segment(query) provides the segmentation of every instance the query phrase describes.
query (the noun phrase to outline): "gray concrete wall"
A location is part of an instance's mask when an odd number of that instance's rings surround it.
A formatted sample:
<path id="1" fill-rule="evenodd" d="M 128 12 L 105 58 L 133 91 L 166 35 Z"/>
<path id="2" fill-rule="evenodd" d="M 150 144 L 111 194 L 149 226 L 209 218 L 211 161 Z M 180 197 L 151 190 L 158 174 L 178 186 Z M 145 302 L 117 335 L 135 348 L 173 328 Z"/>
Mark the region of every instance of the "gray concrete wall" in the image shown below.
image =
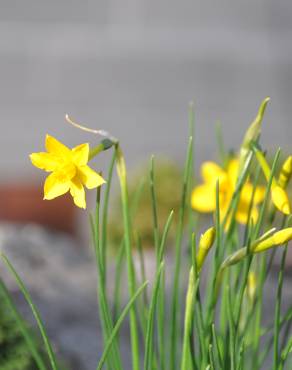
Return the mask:
<path id="1" fill-rule="evenodd" d="M 78 1 L 0 0 L 0 164 L 1 178 L 8 179 L 19 175 L 24 176 L 36 173 L 26 158 L 29 152 L 42 149 L 42 140 L 47 132 L 60 138 L 70 145 L 94 139 L 65 125 L 63 116 L 67 112 L 88 125 L 107 129 L 120 138 L 125 148 L 129 163 L 134 164 L 154 153 L 171 155 L 179 160 L 183 158 L 187 132 L 187 104 L 193 98 L 196 104 L 198 160 L 215 156 L 214 124 L 219 119 L 222 123 L 228 144 L 236 146 L 240 141 L 246 126 L 253 117 L 262 98 L 269 94 L 272 99 L 264 126 L 264 142 L 271 147 L 281 146 L 291 151 L 292 83 L 291 65 L 292 61 L 291 37 L 292 33 L 292 3 L 288 1 L 254 0 L 243 1 L 145 0 Z"/>

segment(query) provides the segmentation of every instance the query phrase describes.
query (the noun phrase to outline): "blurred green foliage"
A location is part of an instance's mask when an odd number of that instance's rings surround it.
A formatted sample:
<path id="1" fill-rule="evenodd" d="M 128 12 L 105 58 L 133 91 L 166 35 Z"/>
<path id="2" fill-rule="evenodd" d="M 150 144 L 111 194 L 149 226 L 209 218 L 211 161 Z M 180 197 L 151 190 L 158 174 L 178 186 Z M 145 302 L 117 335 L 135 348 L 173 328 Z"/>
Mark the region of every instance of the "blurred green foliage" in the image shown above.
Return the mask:
<path id="1" fill-rule="evenodd" d="M 14 315 L 9 306 L 6 300 L 2 289 L 0 289 L 0 370 L 33 370 L 37 369 L 35 363 L 19 328 L 16 320 Z M 0 284 L 4 287 L 3 282 L 0 280 Z"/>
<path id="2" fill-rule="evenodd" d="M 174 210 L 174 219 L 170 230 L 168 239 L 171 245 L 175 236 L 175 232 L 177 227 L 178 216 L 178 212 L 181 200 L 181 190 L 183 178 L 182 169 L 175 163 L 165 159 L 155 159 L 155 171 L 154 176 L 159 228 L 160 235 L 171 210 Z M 143 167 L 129 175 L 129 201 L 133 218 L 133 229 L 137 231 L 141 240 L 143 248 L 151 248 L 154 246 L 153 223 L 152 207 L 150 185 L 150 165 Z M 113 247 L 118 247 L 121 242 L 123 234 L 121 199 L 118 197 L 113 200 L 113 203 L 110 208 L 111 210 L 109 225 L 109 234 L 110 242 Z"/>

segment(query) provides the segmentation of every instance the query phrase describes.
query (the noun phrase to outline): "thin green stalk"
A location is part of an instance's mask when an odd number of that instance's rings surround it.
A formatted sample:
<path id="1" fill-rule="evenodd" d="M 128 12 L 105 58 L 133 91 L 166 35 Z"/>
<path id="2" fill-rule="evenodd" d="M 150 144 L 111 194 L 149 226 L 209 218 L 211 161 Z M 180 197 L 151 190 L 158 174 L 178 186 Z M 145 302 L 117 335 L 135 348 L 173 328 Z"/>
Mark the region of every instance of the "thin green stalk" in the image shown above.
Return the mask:
<path id="1" fill-rule="evenodd" d="M 270 191 L 275 173 L 277 164 L 278 162 L 281 151 L 281 149 L 278 149 L 275 156 L 274 157 L 273 163 L 269 180 L 266 188 L 266 192 L 265 197 L 260 210 L 260 213 L 256 226 L 254 238 L 258 237 L 264 220 L 264 216 L 266 211 L 269 200 Z"/>
<path id="2" fill-rule="evenodd" d="M 210 365 L 210 369 L 214 370 L 216 369 L 215 366 L 215 360 L 214 358 L 213 347 L 211 343 L 209 346 L 209 353 Z"/>
<path id="3" fill-rule="evenodd" d="M 211 282 L 212 280 L 210 291 L 209 289 L 209 294 L 207 298 L 207 310 L 206 329 L 208 334 L 207 339 L 208 342 L 212 334 L 212 322 L 214 322 L 214 317 L 215 309 L 217 298 L 216 286 L 217 274 L 220 263 L 222 252 L 221 224 L 220 209 L 219 186 L 219 181 L 217 181 L 216 186 L 216 203 L 215 220 L 216 234 L 215 249 L 213 261 L 213 266 L 212 275 Z"/>
<path id="4" fill-rule="evenodd" d="M 159 259 L 158 261 L 159 255 L 159 235 L 158 222 L 157 207 L 157 203 L 155 187 L 154 174 L 154 156 L 151 157 L 150 176 L 150 183 L 151 203 L 152 207 L 153 225 L 154 239 L 154 243 L 156 254 L 157 266 L 159 263 Z"/>
<path id="5" fill-rule="evenodd" d="M 104 351 L 101 357 L 97 367 L 97 370 L 101 370 L 105 362 L 111 348 L 122 324 L 125 318 L 136 300 L 140 295 L 146 287 L 149 281 L 145 281 L 141 286 L 135 293 L 126 306 L 123 310 L 112 331 L 110 336 L 107 341 Z"/>
<path id="6" fill-rule="evenodd" d="M 175 260 L 175 266 L 173 284 L 173 288 L 171 304 L 171 318 L 170 351 L 170 370 L 177 370 L 177 355 L 178 333 L 180 332 L 179 327 L 177 316 L 179 304 L 179 284 L 180 280 L 181 258 L 181 248 L 183 232 L 183 228 L 185 215 L 186 201 L 188 192 L 188 188 L 190 172 L 190 167 L 193 147 L 192 144 L 193 139 L 190 137 L 189 141 L 186 161 L 184 173 L 184 177 L 182 194 L 180 210 L 179 215 L 179 221 L 177 233 L 176 237 Z"/>
<path id="7" fill-rule="evenodd" d="M 105 266 L 104 268 L 100 244 L 100 188 L 98 188 L 97 193 L 95 215 L 95 220 L 90 214 L 90 219 L 92 230 L 92 234 L 94 243 L 94 247 L 96 266 L 97 270 L 98 300 L 100 316 L 103 332 L 104 340 L 105 342 L 110 335 L 113 328 L 113 324 L 109 306 L 106 294 L 105 285 Z M 108 359 L 108 363 L 109 369 L 114 369 L 114 370 L 122 368 L 120 355 L 119 352 L 118 344 L 119 343 L 115 342 L 112 351 L 112 355 Z"/>
<path id="8" fill-rule="evenodd" d="M 258 297 L 255 308 L 255 321 L 254 325 L 253 348 L 253 359 L 252 364 L 253 368 L 257 368 L 259 359 L 258 355 L 260 340 L 261 329 L 260 327 L 261 323 L 262 311 L 262 303 L 263 287 L 266 276 L 266 255 L 263 255 L 260 259 L 259 280 L 258 293 Z M 272 184 L 276 168 L 280 153 L 280 149 L 278 149 L 274 158 L 270 176 L 266 190 L 265 198 L 261 207 L 260 212 L 259 218 L 256 225 L 253 238 L 256 239 L 259 235 L 261 228 L 263 224 L 265 212 L 268 204 L 270 191 Z"/>
<path id="9" fill-rule="evenodd" d="M 277 370 L 279 365 L 279 342 L 280 320 L 281 307 L 282 295 L 282 289 L 284 276 L 284 272 L 285 264 L 287 253 L 287 245 L 286 245 L 282 253 L 281 266 L 278 279 L 277 295 L 275 312 L 274 327 L 274 348 L 273 369 Z"/>
<path id="10" fill-rule="evenodd" d="M 237 207 L 239 200 L 240 193 L 243 185 L 245 183 L 252 160 L 253 156 L 253 152 L 250 152 L 244 164 L 242 171 L 239 175 L 234 193 L 232 194 L 232 198 L 228 207 L 227 211 L 223 220 L 222 221 L 222 230 L 226 229 L 227 222 L 231 223 L 230 224 L 228 231 L 230 230 L 234 223 L 234 219 Z M 230 214 L 232 211 L 232 216 L 230 220 Z M 229 236 L 230 232 L 226 234 L 228 238 Z"/>
<path id="11" fill-rule="evenodd" d="M 279 366 L 279 370 L 282 370 L 287 359 L 290 353 L 291 355 L 292 351 L 292 338 L 291 336 L 287 344 L 287 345 L 283 350 L 281 354 L 281 361 Z"/>
<path id="12" fill-rule="evenodd" d="M 124 240 L 120 245 L 120 246 L 116 260 L 115 277 L 114 292 L 113 315 L 114 321 L 118 317 L 119 309 L 120 311 L 121 287 L 122 278 L 123 266 L 124 268 L 123 263 L 125 255 L 125 251 Z"/>
<path id="13" fill-rule="evenodd" d="M 159 264 L 160 264 L 163 258 L 166 244 L 167 237 L 173 220 L 174 212 L 173 210 L 172 210 L 169 215 L 167 220 L 163 231 L 161 240 L 159 248 L 159 259 L 158 257 Z"/>
<path id="14" fill-rule="evenodd" d="M 129 206 L 128 195 L 127 178 L 126 167 L 123 154 L 121 148 L 117 145 L 117 170 L 120 184 L 123 215 L 124 230 L 125 236 L 125 245 L 127 262 L 128 276 L 128 283 L 130 298 L 134 297 L 135 291 L 135 274 L 132 256 L 131 230 L 130 221 Z M 133 370 L 139 370 L 140 362 L 139 357 L 139 342 L 137 320 L 134 304 L 130 310 L 130 321 L 131 343 L 132 362 Z"/>
<path id="15" fill-rule="evenodd" d="M 154 329 L 154 321 L 155 311 L 157 304 L 158 295 L 159 291 L 160 281 L 161 274 L 164 268 L 164 262 L 161 262 L 161 263 L 157 271 L 153 289 L 148 318 L 148 322 L 146 334 L 145 354 L 144 363 L 144 370 L 153 370 L 154 347 L 153 333 Z"/>
<path id="16" fill-rule="evenodd" d="M 145 263 L 143 247 L 142 246 L 141 236 L 137 233 L 136 237 L 137 241 L 136 242 L 139 258 L 140 269 L 141 273 L 141 277 L 142 281 L 146 281 Z M 143 296 L 144 300 L 144 306 L 146 307 L 148 304 L 147 289 L 145 289 L 144 292 Z"/>
<path id="17" fill-rule="evenodd" d="M 28 347 L 39 370 L 46 370 L 47 368 L 42 357 L 39 353 L 34 340 L 33 339 L 31 334 L 28 329 L 26 324 L 21 316 L 18 311 L 10 296 L 10 295 L 5 286 L 3 282 L 0 279 L 0 285 L 1 295 L 4 299 L 12 314 L 16 322 L 18 327 L 21 332 Z"/>
<path id="18" fill-rule="evenodd" d="M 236 367 L 235 360 L 235 333 L 234 320 L 232 310 L 232 306 L 230 290 L 230 286 L 228 286 L 227 299 L 227 303 L 228 317 L 229 323 L 230 339 L 229 343 L 230 363 L 230 370 L 235 370 L 235 365 Z"/>
<path id="19" fill-rule="evenodd" d="M 107 253 L 107 238 L 108 230 L 107 232 L 108 222 L 108 210 L 110 193 L 112 181 L 113 173 L 114 166 L 116 158 L 116 151 L 114 151 L 112 157 L 110 164 L 108 176 L 107 180 L 105 193 L 104 197 L 104 201 L 102 217 L 102 223 L 101 244 L 101 252 L 103 263 L 104 269 L 105 267 L 105 271 L 104 275 L 106 280 L 106 269 L 107 263 L 106 259 Z"/>
<path id="20" fill-rule="evenodd" d="M 220 349 L 216 332 L 214 322 L 212 325 L 212 330 L 213 342 L 215 345 L 217 358 L 218 360 L 220 370 L 221 369 L 223 369 L 223 364 L 222 355 Z"/>
<path id="21" fill-rule="evenodd" d="M 166 366 L 165 351 L 165 271 L 163 270 L 161 274 L 161 286 L 158 293 L 158 309 L 157 322 L 158 338 L 158 342 L 160 365 L 160 370 L 164 370 Z M 163 232 L 159 248 L 158 259 L 160 264 L 163 260 L 166 242 L 168 234 L 173 218 L 174 213 L 175 212 L 171 211 L 166 222 Z"/>
<path id="22" fill-rule="evenodd" d="M 197 328 L 200 347 L 200 351 L 202 359 L 201 360 L 201 365 L 206 364 L 207 362 L 207 349 L 205 345 L 205 332 L 203 315 L 202 310 L 202 305 L 200 293 L 199 284 L 196 290 L 196 292 L 194 306 L 193 308 L 195 313 L 194 321 Z M 192 248 L 191 246 L 192 254 L 192 265 L 197 281 L 199 281 L 199 277 L 197 265 L 197 258 L 196 260 L 197 252 L 197 247 L 195 233 L 193 233 L 192 236 Z"/>
<path id="23" fill-rule="evenodd" d="M 53 370 L 58 370 L 57 360 L 50 341 L 46 331 L 45 327 L 38 310 L 34 304 L 28 291 L 23 282 L 6 255 L 2 252 L 0 255 L 4 262 L 15 279 L 15 280 L 25 299 L 29 305 L 34 317 L 36 321 L 42 337 L 49 359 L 51 366 Z"/>
<path id="24" fill-rule="evenodd" d="M 244 342 L 242 342 L 242 343 L 239 350 L 239 354 L 238 358 L 239 357 L 237 366 L 236 370 L 240 370 L 244 369 Z"/>
<path id="25" fill-rule="evenodd" d="M 192 327 L 193 317 L 194 300 L 199 283 L 199 279 L 196 279 L 195 272 L 193 266 L 191 266 L 189 277 L 189 281 L 188 288 L 186 296 L 185 313 L 184 329 L 183 344 L 182 355 L 181 366 L 181 370 L 189 370 L 191 361 L 190 360 L 191 349 L 190 346 L 190 339 Z"/>
<path id="26" fill-rule="evenodd" d="M 246 288 L 248 277 L 249 272 L 252 261 L 252 254 L 250 253 L 250 249 L 251 241 L 249 237 L 247 247 L 247 260 L 246 260 L 244 265 L 243 280 L 239 290 L 235 304 L 234 313 L 235 311 L 235 330 L 237 334 L 237 332 L 239 325 L 240 318 L 243 299 Z"/>

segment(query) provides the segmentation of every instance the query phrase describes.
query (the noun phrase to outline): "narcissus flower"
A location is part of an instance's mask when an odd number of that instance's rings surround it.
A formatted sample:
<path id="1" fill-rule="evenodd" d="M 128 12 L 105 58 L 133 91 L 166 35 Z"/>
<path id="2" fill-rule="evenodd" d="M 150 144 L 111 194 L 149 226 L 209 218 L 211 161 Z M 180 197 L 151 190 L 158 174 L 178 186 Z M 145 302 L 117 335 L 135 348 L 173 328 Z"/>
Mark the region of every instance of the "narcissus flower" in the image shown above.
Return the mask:
<path id="1" fill-rule="evenodd" d="M 236 158 L 229 161 L 226 170 L 213 162 L 204 162 L 201 168 L 201 173 L 204 183 L 195 187 L 192 193 L 191 200 L 192 207 L 193 209 L 203 213 L 207 213 L 215 211 L 216 207 L 216 183 L 219 182 L 219 196 L 221 219 L 223 220 L 226 214 L 236 187 L 237 177 L 238 179 L 239 162 Z M 242 224 L 246 224 L 248 220 L 248 214 L 253 192 L 253 186 L 250 181 L 246 181 L 242 188 L 237 210 L 235 217 L 237 222 Z M 253 202 L 253 206 L 251 212 L 251 216 L 255 223 L 258 217 L 258 212 L 257 205 L 263 201 L 265 190 L 261 185 L 255 188 L 255 194 Z"/>
<path id="2" fill-rule="evenodd" d="M 29 156 L 33 165 L 47 172 L 52 172 L 46 179 L 44 186 L 44 199 L 49 200 L 53 199 L 66 193 L 69 191 L 74 201 L 75 205 L 81 208 L 86 208 L 85 192 L 84 187 L 91 189 L 101 186 L 105 181 L 101 176 L 87 165 L 89 158 L 89 143 L 82 144 L 70 149 L 50 135 L 46 135 L 45 145 L 47 152 L 33 153 Z"/>

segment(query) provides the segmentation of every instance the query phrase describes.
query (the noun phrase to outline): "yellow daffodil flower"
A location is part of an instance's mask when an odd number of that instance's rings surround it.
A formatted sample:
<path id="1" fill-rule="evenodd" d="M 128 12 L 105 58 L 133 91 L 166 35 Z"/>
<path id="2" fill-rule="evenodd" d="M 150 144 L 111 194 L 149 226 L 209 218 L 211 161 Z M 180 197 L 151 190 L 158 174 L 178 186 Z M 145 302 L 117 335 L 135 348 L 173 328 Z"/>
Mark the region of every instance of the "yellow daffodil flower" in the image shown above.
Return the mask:
<path id="1" fill-rule="evenodd" d="M 33 165 L 47 172 L 52 172 L 46 179 L 44 186 L 44 199 L 49 200 L 53 199 L 66 193 L 69 191 L 74 201 L 75 205 L 81 208 L 86 208 L 85 192 L 84 187 L 91 189 L 101 186 L 105 181 L 102 177 L 87 165 L 89 158 L 89 144 L 85 143 L 74 147 L 72 150 L 48 134 L 46 137 L 45 145 L 47 152 L 33 153 L 29 156 Z"/>
<path id="2" fill-rule="evenodd" d="M 223 220 L 230 204 L 234 191 L 235 191 L 239 167 L 239 163 L 238 159 L 233 159 L 229 161 L 226 171 L 214 162 L 204 162 L 201 168 L 201 174 L 204 182 L 193 189 L 191 200 L 192 207 L 193 209 L 203 213 L 207 213 L 215 211 L 216 207 L 216 183 L 219 182 L 219 196 L 221 220 Z M 242 188 L 237 210 L 235 217 L 237 222 L 242 224 L 246 224 L 248 220 L 248 214 L 253 192 L 253 186 L 251 182 L 247 181 Z M 253 206 L 251 212 L 251 216 L 255 223 L 258 217 L 258 212 L 257 205 L 263 201 L 265 190 L 261 185 L 255 188 L 255 194 L 253 202 Z"/>

